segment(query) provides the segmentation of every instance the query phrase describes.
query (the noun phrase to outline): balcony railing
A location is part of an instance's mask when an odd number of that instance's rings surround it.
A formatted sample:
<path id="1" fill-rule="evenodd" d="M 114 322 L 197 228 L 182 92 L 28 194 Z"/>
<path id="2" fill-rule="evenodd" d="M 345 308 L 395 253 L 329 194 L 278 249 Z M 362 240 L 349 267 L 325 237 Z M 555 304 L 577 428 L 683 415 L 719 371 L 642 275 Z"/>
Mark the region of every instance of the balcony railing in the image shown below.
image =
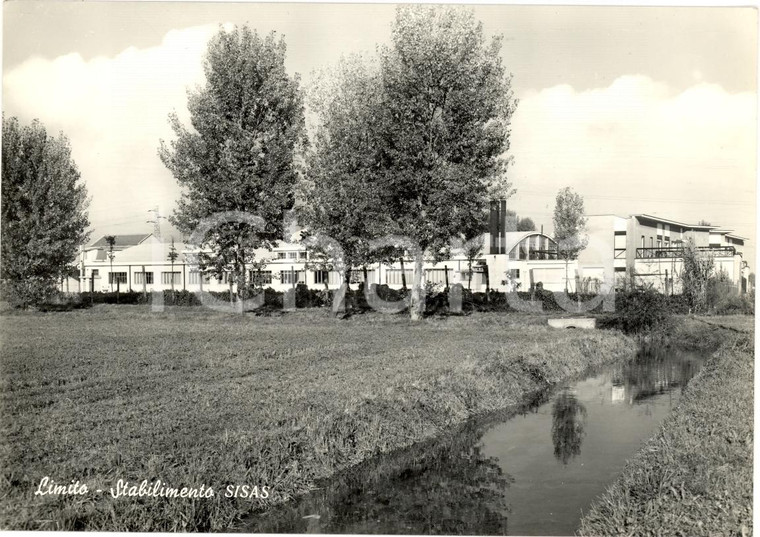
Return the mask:
<path id="1" fill-rule="evenodd" d="M 680 247 L 653 247 L 649 248 L 636 248 L 636 258 L 641 259 L 682 258 L 683 254 L 684 248 Z M 734 256 L 736 252 L 734 246 L 722 246 L 718 247 L 696 247 L 699 252 L 706 252 L 719 257 L 729 257 Z"/>

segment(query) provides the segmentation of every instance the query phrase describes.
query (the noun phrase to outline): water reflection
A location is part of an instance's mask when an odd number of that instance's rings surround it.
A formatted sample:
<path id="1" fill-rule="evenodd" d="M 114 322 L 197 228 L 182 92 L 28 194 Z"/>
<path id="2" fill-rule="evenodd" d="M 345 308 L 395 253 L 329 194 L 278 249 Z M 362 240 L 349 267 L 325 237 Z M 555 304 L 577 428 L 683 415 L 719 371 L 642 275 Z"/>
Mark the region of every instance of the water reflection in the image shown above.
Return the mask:
<path id="1" fill-rule="evenodd" d="M 254 533 L 323 533 L 384 534 L 571 535 L 576 529 L 582 512 L 614 479 L 677 402 L 682 389 L 696 373 L 703 360 L 700 356 L 668 353 L 642 352 L 634 361 L 604 368 L 554 391 L 542 393 L 510 419 L 506 415 L 475 421 L 444 437 L 396 453 L 379 456 L 320 484 L 322 488 L 297 500 L 251 516 L 242 529 Z"/>
<path id="2" fill-rule="evenodd" d="M 244 531 L 259 533 L 342 533 L 439 534 L 460 535 L 467 534 L 506 535 L 508 509 L 505 492 L 513 479 L 502 470 L 495 458 L 485 456 L 477 442 L 487 426 L 471 424 L 442 441 L 420 445 L 396 454 L 380 456 L 370 464 L 361 465 L 329 481 L 325 487 L 306 496 L 298 502 L 291 502 L 251 516 Z"/>
<path id="3" fill-rule="evenodd" d="M 639 404 L 655 396 L 670 393 L 674 388 L 685 387 L 688 382 L 697 372 L 701 364 L 701 359 L 691 356 L 685 356 L 678 360 L 673 360 L 671 354 L 649 349 L 639 353 L 634 361 L 617 367 L 613 372 L 612 378 L 611 401 L 615 403 L 625 403 L 631 405 Z"/>
<path id="4" fill-rule="evenodd" d="M 551 434 L 554 447 L 554 456 L 565 465 L 573 458 L 580 455 L 584 433 L 584 429 L 587 412 L 586 408 L 569 389 L 566 388 L 556 395 L 552 407 L 552 427 Z"/>

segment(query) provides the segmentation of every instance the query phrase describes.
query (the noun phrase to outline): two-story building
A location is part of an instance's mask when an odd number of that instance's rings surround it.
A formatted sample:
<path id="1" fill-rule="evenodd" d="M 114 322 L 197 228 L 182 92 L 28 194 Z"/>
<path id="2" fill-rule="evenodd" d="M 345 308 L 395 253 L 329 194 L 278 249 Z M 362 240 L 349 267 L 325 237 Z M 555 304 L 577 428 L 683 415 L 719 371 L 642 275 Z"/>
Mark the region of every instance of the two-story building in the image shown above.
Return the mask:
<path id="1" fill-rule="evenodd" d="M 592 215 L 588 217 L 589 247 L 580 253 L 578 260 L 579 265 L 597 264 L 611 255 L 617 288 L 628 282 L 652 286 L 662 292 L 671 294 L 680 292 L 679 276 L 683 268 L 684 247 L 691 242 L 701 252 L 712 256 L 716 270 L 725 274 L 739 290 L 745 288 L 748 269 L 743 260 L 743 249 L 746 239 L 718 226 L 702 224 L 690 224 L 647 214 L 635 214 L 628 217 L 613 215 Z"/>

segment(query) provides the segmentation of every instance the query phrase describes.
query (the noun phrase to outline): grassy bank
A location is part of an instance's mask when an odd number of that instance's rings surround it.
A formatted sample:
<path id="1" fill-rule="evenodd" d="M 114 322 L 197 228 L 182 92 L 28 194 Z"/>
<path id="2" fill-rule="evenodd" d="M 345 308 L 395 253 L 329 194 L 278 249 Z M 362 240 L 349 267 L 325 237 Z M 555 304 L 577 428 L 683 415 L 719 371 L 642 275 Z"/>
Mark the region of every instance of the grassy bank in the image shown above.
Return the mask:
<path id="1" fill-rule="evenodd" d="M 0 317 L 2 429 L 0 448 L 3 474 L 0 526 L 9 529 L 196 530 L 226 530 L 239 514 L 266 503 L 281 501 L 311 488 L 315 480 L 372 456 L 434 436 L 471 416 L 515 404 L 524 395 L 612 359 L 630 357 L 636 349 L 632 340 L 616 333 L 550 330 L 542 316 L 476 314 L 462 318 L 438 318 L 411 325 L 405 316 L 365 315 L 339 322 L 324 312 L 299 312 L 281 317 L 228 315 L 196 309 L 180 309 L 154 314 L 139 306 L 99 306 L 89 310 L 54 314 L 24 313 Z M 216 496 L 202 499 L 112 498 L 106 493 L 120 479 L 136 482 L 160 480 L 174 487 L 213 487 Z M 33 495 L 45 475 L 64 485 L 74 479 L 105 492 L 74 496 Z M 247 499 L 222 497 L 227 485 L 269 486 L 269 498 Z"/>
<path id="2" fill-rule="evenodd" d="M 753 378 L 752 317 L 730 318 L 709 317 L 701 319 L 685 319 L 675 336 L 676 343 L 688 343 L 691 348 L 718 349 L 696 378 L 690 382 L 679 405 L 666 420 L 658 432 L 627 466 L 623 474 L 593 506 L 583 519 L 579 533 L 586 535 L 749 535 L 752 531 Z"/>

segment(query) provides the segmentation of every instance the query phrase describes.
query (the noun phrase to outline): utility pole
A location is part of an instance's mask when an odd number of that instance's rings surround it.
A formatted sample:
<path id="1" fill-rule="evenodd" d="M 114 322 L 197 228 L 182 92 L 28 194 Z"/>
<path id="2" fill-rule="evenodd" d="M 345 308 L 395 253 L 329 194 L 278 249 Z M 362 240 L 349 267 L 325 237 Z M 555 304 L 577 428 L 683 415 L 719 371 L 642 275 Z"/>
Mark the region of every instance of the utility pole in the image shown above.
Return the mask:
<path id="1" fill-rule="evenodd" d="M 152 219 L 145 222 L 154 224 L 153 236 L 160 240 L 161 236 L 160 221 L 162 219 L 166 220 L 166 217 L 160 214 L 158 205 L 155 208 L 148 211 L 149 213 L 153 213 Z"/>

